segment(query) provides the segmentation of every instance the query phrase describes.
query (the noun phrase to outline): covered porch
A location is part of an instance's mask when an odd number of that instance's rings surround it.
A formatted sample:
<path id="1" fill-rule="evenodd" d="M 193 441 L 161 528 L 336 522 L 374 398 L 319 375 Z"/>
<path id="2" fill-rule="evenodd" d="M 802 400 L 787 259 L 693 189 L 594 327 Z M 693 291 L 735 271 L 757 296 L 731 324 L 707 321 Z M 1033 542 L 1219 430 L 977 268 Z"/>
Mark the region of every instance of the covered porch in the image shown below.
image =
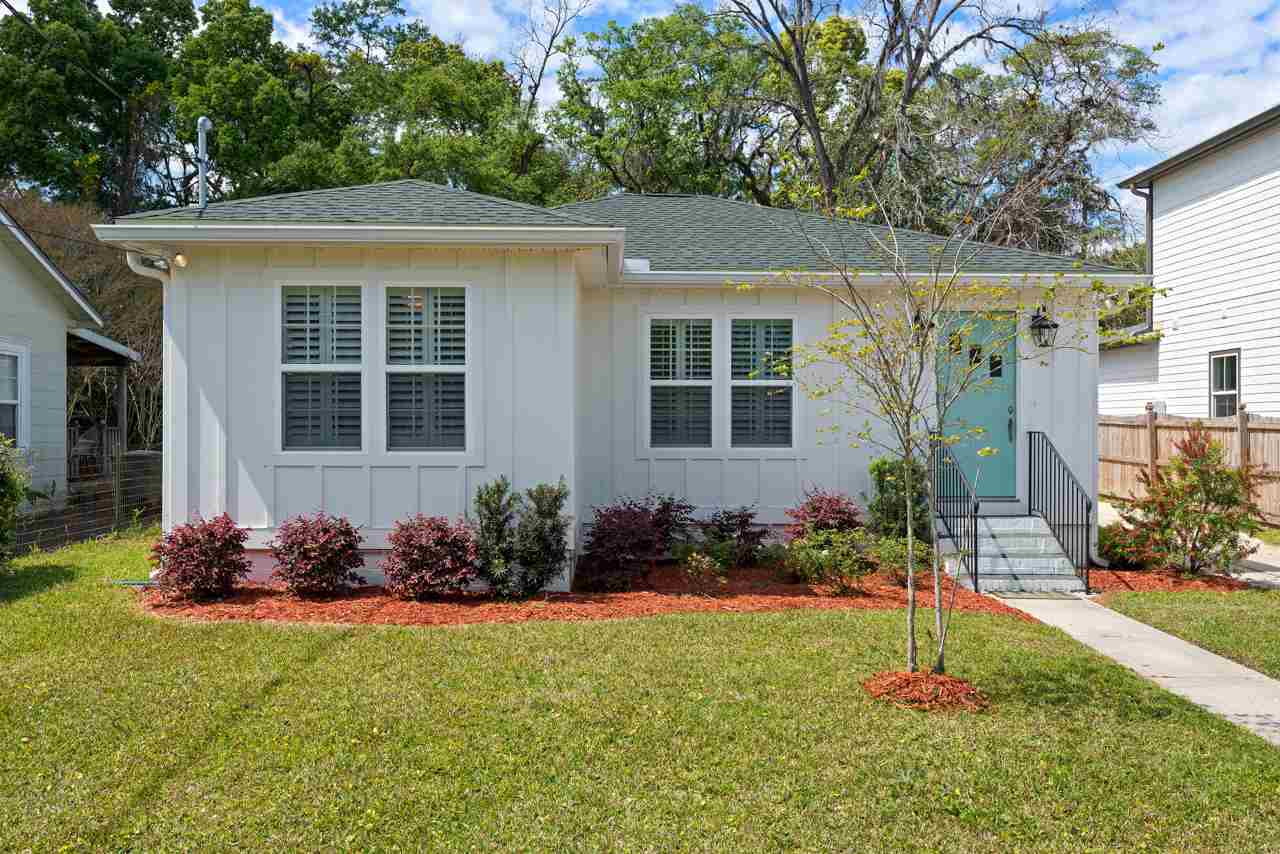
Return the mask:
<path id="1" fill-rule="evenodd" d="M 74 416 L 68 418 L 66 445 L 68 484 L 110 477 L 128 449 L 128 368 L 142 359 L 140 354 L 124 345 L 87 328 L 73 328 L 67 332 L 67 368 L 102 368 L 114 370 L 116 380 L 114 399 L 110 411 L 104 411 L 95 418 Z"/>

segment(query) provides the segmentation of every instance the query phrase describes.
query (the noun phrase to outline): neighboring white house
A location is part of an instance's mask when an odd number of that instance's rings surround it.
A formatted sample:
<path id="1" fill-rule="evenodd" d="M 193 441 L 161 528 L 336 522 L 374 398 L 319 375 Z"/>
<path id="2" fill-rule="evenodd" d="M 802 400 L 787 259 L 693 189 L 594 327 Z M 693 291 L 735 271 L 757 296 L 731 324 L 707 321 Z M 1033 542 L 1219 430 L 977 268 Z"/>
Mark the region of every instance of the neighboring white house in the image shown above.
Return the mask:
<path id="1" fill-rule="evenodd" d="M 46 256 L 22 227 L 0 206 L 0 433 L 16 441 L 32 463 L 34 488 L 58 496 L 65 491 L 68 464 L 67 367 L 76 365 L 115 366 L 122 372 L 139 354 L 99 334 L 104 322 L 81 291 Z"/>
<path id="2" fill-rule="evenodd" d="M 1156 289 L 1167 292 L 1154 298 L 1149 334 L 1138 328 L 1131 340 L 1146 341 L 1103 351 L 1099 395 L 1103 415 L 1140 415 L 1148 402 L 1171 415 L 1203 418 L 1233 416 L 1242 402 L 1256 415 L 1280 416 L 1280 250 L 1280 107 L 1275 107 L 1121 182 L 1121 186 L 1147 198 L 1149 263 Z"/>
<path id="3" fill-rule="evenodd" d="M 251 531 L 250 547 L 263 548 L 286 517 L 319 509 L 346 515 L 363 528 L 369 547 L 381 548 L 393 523 L 415 513 L 466 514 L 477 486 L 504 473 L 519 487 L 567 478 L 576 519 L 588 518 L 591 506 L 652 491 L 684 495 L 702 510 L 753 503 L 766 523 L 781 523 L 806 490 L 818 485 L 866 495 L 873 449 L 853 449 L 820 433 L 823 407 L 781 380 L 752 376 L 762 352 L 823 336 L 836 311 L 829 296 L 779 284 L 774 270 L 822 267 L 799 224 L 822 228 L 822 219 L 709 197 L 624 195 L 548 210 L 407 179 L 369 186 L 289 194 L 134 215 L 95 228 L 100 239 L 131 251 L 131 263 L 164 282 L 164 525 L 226 512 Z M 1089 347 L 1007 365 L 1007 438 L 1003 403 L 995 443 L 1008 442 L 1009 477 L 986 485 L 985 514 L 1026 514 L 1028 431 L 1045 431 L 1083 484 L 1095 484 L 1097 356 Z M 1145 278 L 1047 255 L 992 247 L 979 255 L 974 274 L 1131 282 Z M 926 270 L 940 238 L 902 231 L 909 263 Z M 874 288 L 876 260 L 858 260 Z M 1093 319 L 1080 319 L 1090 346 L 1096 341 Z M 726 286 L 730 281 L 761 283 L 749 292 Z"/>

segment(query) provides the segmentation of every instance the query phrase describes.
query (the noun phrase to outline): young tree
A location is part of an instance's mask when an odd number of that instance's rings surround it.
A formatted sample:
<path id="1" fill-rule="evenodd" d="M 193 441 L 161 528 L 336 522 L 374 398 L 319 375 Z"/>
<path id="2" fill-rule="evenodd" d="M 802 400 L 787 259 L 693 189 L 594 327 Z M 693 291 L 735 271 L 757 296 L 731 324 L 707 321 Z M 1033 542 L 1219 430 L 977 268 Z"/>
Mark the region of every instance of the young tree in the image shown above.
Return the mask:
<path id="1" fill-rule="evenodd" d="M 873 208 L 824 207 L 825 190 L 812 182 L 793 189 L 796 205 L 807 202 L 814 213 L 793 216 L 814 251 L 819 272 L 779 274 L 786 284 L 823 293 L 835 302 L 839 315 L 822 339 L 797 345 L 791 359 L 796 379 L 808 396 L 828 403 L 835 420 L 830 430 L 843 441 L 876 447 L 905 464 L 907 495 L 915 488 L 910 474 L 935 454 L 963 443 L 982 444 L 983 428 L 967 422 L 956 404 L 968 395 L 992 387 L 1001 359 L 1047 359 L 1049 350 L 1031 341 L 1027 320 L 1037 308 L 1044 306 L 1063 327 L 1051 349 L 1080 349 L 1093 346 L 1096 310 L 1108 294 L 1100 281 L 1078 280 L 1059 275 L 1041 278 L 993 279 L 971 274 L 986 245 L 976 240 L 988 224 L 975 215 L 985 200 L 976 192 L 956 218 L 962 225 L 946 238 L 929 239 L 932 251 L 920 251 L 920 235 L 902 232 L 884 209 L 873 211 L 890 225 L 867 223 Z M 917 546 L 908 504 L 906 650 L 907 670 L 914 672 L 920 667 L 916 627 Z M 933 671 L 944 672 L 950 609 L 942 590 L 942 559 L 936 549 L 931 571 L 935 605 Z M 886 273 L 869 284 L 854 259 L 870 253 Z M 997 451 L 989 446 L 976 451 L 980 462 Z M 875 199 L 876 191 L 863 177 L 861 190 Z M 927 485 L 933 506 L 933 479 Z"/>

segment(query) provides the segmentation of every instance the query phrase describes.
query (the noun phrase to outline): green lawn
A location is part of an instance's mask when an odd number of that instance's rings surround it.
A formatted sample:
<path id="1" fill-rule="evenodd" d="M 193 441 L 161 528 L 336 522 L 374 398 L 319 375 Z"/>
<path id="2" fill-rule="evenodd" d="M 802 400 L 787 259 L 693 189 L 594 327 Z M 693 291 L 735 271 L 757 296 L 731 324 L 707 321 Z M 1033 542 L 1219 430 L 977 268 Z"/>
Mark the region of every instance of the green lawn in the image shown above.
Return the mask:
<path id="1" fill-rule="evenodd" d="M 0 583 L 0 850 L 75 848 L 122 850 L 400 849 L 1001 850 L 1256 850 L 1280 828 L 1280 751 L 1103 660 L 1054 630 L 1004 617 L 963 614 L 955 616 L 954 669 L 988 691 L 995 709 L 983 715 L 930 716 L 870 702 L 858 685 L 868 674 L 900 665 L 900 611 L 685 615 L 615 622 L 534 624 L 433 629 L 196 625 L 148 617 L 106 579 L 144 574 L 145 537 L 26 557 Z"/>
<path id="2" fill-rule="evenodd" d="M 1280 528 L 1271 527 L 1267 527 L 1255 534 L 1256 538 L 1269 545 L 1276 546 L 1280 546 Z"/>
<path id="3" fill-rule="evenodd" d="M 1145 592 L 1127 592 L 1112 594 L 1106 603 L 1120 612 L 1276 678 L 1280 678 L 1280 590 L 1245 590 L 1236 592 L 1190 591 L 1167 593 Z"/>

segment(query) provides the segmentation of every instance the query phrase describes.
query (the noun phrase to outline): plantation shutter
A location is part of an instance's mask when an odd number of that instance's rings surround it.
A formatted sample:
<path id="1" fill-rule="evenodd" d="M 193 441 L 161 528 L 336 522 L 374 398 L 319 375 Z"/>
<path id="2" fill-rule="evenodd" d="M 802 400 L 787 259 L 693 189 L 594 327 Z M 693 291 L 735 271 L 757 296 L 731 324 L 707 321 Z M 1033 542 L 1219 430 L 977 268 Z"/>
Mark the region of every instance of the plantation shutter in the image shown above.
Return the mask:
<path id="1" fill-rule="evenodd" d="M 792 443 L 792 388 L 785 386 L 763 386 L 736 386 L 732 388 L 731 420 L 732 446 L 737 447 L 790 447 Z"/>
<path id="2" fill-rule="evenodd" d="M 359 449 L 361 445 L 361 375 L 357 373 L 285 373 L 283 377 L 284 445 L 285 450 L 312 449 Z"/>
<path id="3" fill-rule="evenodd" d="M 452 288 L 397 287 L 387 289 L 387 362 L 396 365 L 464 365 L 466 360 L 466 319 L 465 288 Z"/>
<path id="4" fill-rule="evenodd" d="M 359 287 L 315 286 L 290 286 L 282 289 L 282 361 L 287 364 L 358 364 L 361 360 L 362 335 L 361 292 Z"/>
<path id="5" fill-rule="evenodd" d="M 465 446 L 465 373 L 390 373 L 387 378 L 388 388 L 388 446 L 393 449 L 463 450 Z"/>
<path id="6" fill-rule="evenodd" d="M 792 346 L 792 321 L 788 319 L 734 319 L 731 328 L 731 375 L 734 380 L 769 379 L 789 379 L 790 370 L 790 353 Z"/>
<path id="7" fill-rule="evenodd" d="M 650 442 L 652 447 L 710 447 L 712 443 L 712 390 L 710 386 L 652 386 L 651 390 L 650 409 Z"/>
<path id="8" fill-rule="evenodd" d="M 655 380 L 711 380 L 713 356 L 712 349 L 712 323 L 710 319 L 653 319 L 650 328 L 650 379 Z"/>

